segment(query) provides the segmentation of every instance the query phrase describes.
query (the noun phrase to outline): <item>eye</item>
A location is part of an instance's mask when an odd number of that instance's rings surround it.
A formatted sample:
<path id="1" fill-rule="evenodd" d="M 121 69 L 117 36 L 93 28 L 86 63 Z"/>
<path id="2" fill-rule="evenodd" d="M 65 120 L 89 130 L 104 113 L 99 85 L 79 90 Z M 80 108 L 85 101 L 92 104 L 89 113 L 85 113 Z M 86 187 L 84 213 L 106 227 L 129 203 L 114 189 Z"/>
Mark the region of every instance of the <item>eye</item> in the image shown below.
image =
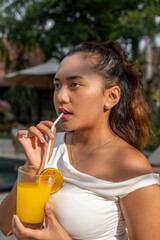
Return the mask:
<path id="1" fill-rule="evenodd" d="M 73 83 L 72 82 L 71 87 L 76 88 L 80 86 L 80 84 L 75 82 L 76 83 Z"/>
<path id="2" fill-rule="evenodd" d="M 61 85 L 58 83 L 54 83 L 54 85 L 55 89 L 59 89 Z"/>

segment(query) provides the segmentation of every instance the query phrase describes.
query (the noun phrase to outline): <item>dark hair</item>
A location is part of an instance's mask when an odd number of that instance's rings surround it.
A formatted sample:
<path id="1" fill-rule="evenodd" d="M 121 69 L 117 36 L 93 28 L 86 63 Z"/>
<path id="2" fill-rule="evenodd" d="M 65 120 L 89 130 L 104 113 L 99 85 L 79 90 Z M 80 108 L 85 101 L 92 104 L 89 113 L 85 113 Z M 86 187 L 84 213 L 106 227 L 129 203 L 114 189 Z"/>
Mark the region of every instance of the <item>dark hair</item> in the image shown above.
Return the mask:
<path id="1" fill-rule="evenodd" d="M 114 106 L 111 110 L 109 118 L 111 129 L 118 135 L 125 140 L 130 144 L 138 149 L 142 150 L 143 148 L 149 141 L 152 133 L 150 121 L 150 116 L 149 109 L 144 99 L 143 94 L 142 75 L 140 71 L 135 67 L 135 64 L 130 64 L 127 59 L 127 55 L 121 46 L 117 41 L 109 41 L 101 44 L 90 42 L 86 42 L 72 48 L 67 55 L 68 56 L 72 55 L 76 53 L 80 52 L 88 54 L 93 54 L 97 56 L 96 61 L 92 66 L 94 70 L 104 78 L 105 88 L 109 88 L 115 85 L 119 86 L 121 91 L 121 95 L 118 104 Z"/>

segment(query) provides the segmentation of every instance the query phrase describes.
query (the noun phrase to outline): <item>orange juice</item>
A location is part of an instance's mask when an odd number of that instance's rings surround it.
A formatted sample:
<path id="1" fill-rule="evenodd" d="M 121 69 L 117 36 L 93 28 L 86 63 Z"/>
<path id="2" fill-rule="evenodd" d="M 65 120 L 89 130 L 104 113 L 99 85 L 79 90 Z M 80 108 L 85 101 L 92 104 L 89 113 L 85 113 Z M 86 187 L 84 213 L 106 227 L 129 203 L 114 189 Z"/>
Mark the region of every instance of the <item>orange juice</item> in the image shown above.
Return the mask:
<path id="1" fill-rule="evenodd" d="M 29 183 L 25 182 L 27 183 L 22 183 L 17 185 L 17 214 L 20 220 L 24 223 L 29 223 L 31 224 L 40 223 L 43 221 L 44 215 L 44 207 L 45 203 L 49 200 L 49 198 L 51 190 L 51 186 L 50 186 L 47 184 Z"/>

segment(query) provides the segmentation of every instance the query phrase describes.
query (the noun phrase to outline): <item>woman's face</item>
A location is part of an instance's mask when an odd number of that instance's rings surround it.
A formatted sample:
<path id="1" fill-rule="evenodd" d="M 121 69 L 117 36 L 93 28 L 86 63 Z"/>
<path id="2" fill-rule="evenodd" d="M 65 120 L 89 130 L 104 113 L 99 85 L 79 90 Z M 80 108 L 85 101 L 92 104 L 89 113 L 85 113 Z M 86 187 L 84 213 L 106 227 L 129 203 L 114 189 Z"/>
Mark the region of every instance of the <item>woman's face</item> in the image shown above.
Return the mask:
<path id="1" fill-rule="evenodd" d="M 74 130 L 91 128 L 105 120 L 106 122 L 104 111 L 105 98 L 103 92 L 103 82 L 102 77 L 97 74 L 91 69 L 91 65 L 85 54 L 81 53 L 77 53 L 67 57 L 62 61 L 56 74 L 54 78 L 54 84 L 55 88 L 54 97 L 54 102 L 55 108 L 58 114 L 65 112 L 61 119 L 61 124 L 64 129 L 69 131 Z"/>

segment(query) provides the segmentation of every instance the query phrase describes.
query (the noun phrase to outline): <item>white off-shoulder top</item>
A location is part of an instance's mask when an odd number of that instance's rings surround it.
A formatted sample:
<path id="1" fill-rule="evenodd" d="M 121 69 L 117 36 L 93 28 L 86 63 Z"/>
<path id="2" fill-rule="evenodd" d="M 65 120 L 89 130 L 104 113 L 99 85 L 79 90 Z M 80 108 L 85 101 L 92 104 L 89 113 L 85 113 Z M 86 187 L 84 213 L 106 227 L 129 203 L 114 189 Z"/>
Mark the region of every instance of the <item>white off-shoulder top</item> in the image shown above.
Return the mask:
<path id="1" fill-rule="evenodd" d="M 153 173 L 140 176 L 120 182 L 113 182 L 107 181 L 82 173 L 78 171 L 70 164 L 67 149 L 64 140 L 65 133 L 57 133 L 56 141 L 52 156 L 50 160 L 46 165 L 45 168 L 51 167 L 59 169 L 64 174 L 64 183 L 61 189 L 57 193 L 52 194 L 49 201 L 52 209 L 54 212 L 57 219 L 69 234 L 72 239 L 77 240 L 127 240 L 126 225 L 120 206 L 120 198 L 124 197 L 128 194 L 140 188 L 155 184 L 160 184 L 159 174 Z"/>

